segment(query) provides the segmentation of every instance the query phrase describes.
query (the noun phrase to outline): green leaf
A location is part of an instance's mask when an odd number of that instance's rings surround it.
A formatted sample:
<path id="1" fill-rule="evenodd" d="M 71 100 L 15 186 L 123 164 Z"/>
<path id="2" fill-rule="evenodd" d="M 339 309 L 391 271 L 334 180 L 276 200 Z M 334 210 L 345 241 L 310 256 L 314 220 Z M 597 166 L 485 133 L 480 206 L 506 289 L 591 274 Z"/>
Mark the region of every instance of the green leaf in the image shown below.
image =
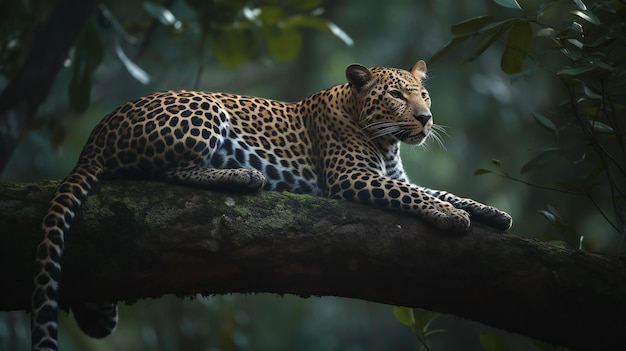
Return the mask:
<path id="1" fill-rule="evenodd" d="M 577 76 L 584 73 L 592 71 L 598 68 L 598 66 L 592 64 L 588 64 L 583 66 L 567 68 L 559 70 L 556 74 L 559 75 L 573 76 Z"/>
<path id="2" fill-rule="evenodd" d="M 518 2 L 515 0 L 494 0 L 495 3 L 499 4 L 499 5 L 507 8 L 518 9 L 522 9 Z"/>
<path id="3" fill-rule="evenodd" d="M 599 19 L 594 13 L 589 10 L 583 11 L 578 10 L 576 11 L 571 11 L 570 14 L 572 14 L 581 18 L 586 21 L 595 25 L 599 25 L 602 23 Z"/>
<path id="4" fill-rule="evenodd" d="M 515 23 L 521 20 L 517 18 L 511 18 L 509 19 L 508 19 L 489 24 L 481 28 L 480 27 L 479 33 L 486 34 L 491 34 L 501 30 L 503 31 L 509 28 Z"/>
<path id="5" fill-rule="evenodd" d="M 413 328 L 415 327 L 415 319 L 412 308 L 394 306 L 393 308 L 393 312 L 396 319 L 406 326 Z"/>
<path id="6" fill-rule="evenodd" d="M 566 38 L 567 42 L 568 42 L 574 46 L 579 49 L 582 49 L 584 45 L 583 44 L 580 40 L 571 38 L 567 39 Z"/>
<path id="7" fill-rule="evenodd" d="M 321 5 L 322 0 L 282 0 L 282 3 L 287 6 L 288 6 L 297 10 L 309 10 Z"/>
<path id="8" fill-rule="evenodd" d="M 328 31 L 328 21 L 324 19 L 318 17 L 305 15 L 295 15 L 288 18 L 283 22 L 283 26 L 288 27 L 301 27 L 310 28 L 322 31 Z"/>
<path id="9" fill-rule="evenodd" d="M 550 212 L 545 210 L 538 210 L 539 215 L 540 214 L 550 222 L 553 223 L 557 221 L 555 216 Z"/>
<path id="10" fill-rule="evenodd" d="M 474 176 L 485 174 L 493 173 L 492 171 L 487 169 L 481 168 L 480 169 L 476 169 L 473 173 Z"/>
<path id="11" fill-rule="evenodd" d="M 354 42 L 352 38 L 344 31 L 339 27 L 332 22 L 327 22 L 327 26 L 331 33 L 341 40 L 348 46 L 352 46 Z"/>
<path id="12" fill-rule="evenodd" d="M 557 128 L 555 124 L 546 116 L 540 113 L 534 112 L 530 114 L 534 117 L 534 118 L 539 124 L 540 125 L 550 131 L 555 132 L 557 131 Z"/>
<path id="13" fill-rule="evenodd" d="M 420 330 L 425 331 L 427 330 L 432 321 L 436 319 L 440 314 L 439 312 L 435 312 L 427 310 L 415 308 L 412 312 L 413 312 L 414 325 Z"/>
<path id="14" fill-rule="evenodd" d="M 581 66 L 575 67 L 566 68 L 561 70 L 557 72 L 557 75 L 573 76 L 577 76 L 597 69 L 602 69 L 612 73 L 615 69 L 614 67 L 604 62 L 600 61 L 594 61 Z"/>
<path id="15" fill-rule="evenodd" d="M 559 148 L 545 148 L 532 159 L 523 165 L 520 171 L 521 175 L 522 174 L 526 173 L 534 169 L 542 166 L 548 163 L 561 154 Z"/>
<path id="16" fill-rule="evenodd" d="M 471 62 L 477 59 L 483 53 L 505 32 L 505 28 L 500 28 L 500 30 L 499 30 L 493 34 L 479 46 L 479 48 L 465 61 L 470 62 Z"/>
<path id="17" fill-rule="evenodd" d="M 582 50 L 570 50 L 562 46 L 560 42 L 556 41 L 558 47 L 562 47 L 559 51 L 564 55 L 571 60 L 575 62 L 579 61 L 582 58 L 583 54 Z"/>
<path id="18" fill-rule="evenodd" d="M 598 67 L 598 68 L 603 69 L 609 72 L 611 72 L 615 71 L 615 67 L 605 62 L 599 61 L 595 61 L 592 63 Z"/>
<path id="19" fill-rule="evenodd" d="M 524 62 L 525 61 L 532 34 L 531 26 L 529 22 L 524 21 L 515 23 L 508 31 L 505 48 L 501 58 L 501 69 L 508 74 L 514 74 L 522 71 Z"/>
<path id="20" fill-rule="evenodd" d="M 164 25 L 169 26 L 176 26 L 180 27 L 180 22 L 169 9 L 159 4 L 147 1 L 143 3 L 144 9 L 160 22 Z"/>
<path id="21" fill-rule="evenodd" d="M 228 26 L 226 26 L 213 35 L 209 37 L 211 47 L 215 56 L 220 63 L 221 64 L 227 67 L 234 67 L 249 62 L 255 55 L 257 48 L 254 40 L 248 31 L 238 29 Z"/>
<path id="22" fill-rule="evenodd" d="M 457 37 L 452 39 L 451 41 L 446 44 L 433 55 L 428 62 L 429 66 L 435 62 L 445 55 L 448 51 L 466 41 L 470 36 L 460 36 L 462 37 Z"/>
<path id="23" fill-rule="evenodd" d="M 271 24 L 275 24 L 285 19 L 285 14 L 283 9 L 279 7 L 275 6 L 264 6 L 257 9 L 260 11 L 257 17 L 264 25 Z"/>
<path id="24" fill-rule="evenodd" d="M 584 33 L 584 29 L 583 29 L 582 25 L 581 25 L 577 22 L 572 22 L 571 29 L 572 27 L 572 30 L 580 34 L 582 34 Z"/>
<path id="25" fill-rule="evenodd" d="M 494 23 L 489 24 L 479 29 L 479 33 L 486 34 L 491 34 L 491 36 L 481 44 L 477 50 L 465 61 L 467 62 L 471 62 L 475 60 L 486 50 L 504 33 L 512 26 L 516 23 L 523 20 L 513 18 Z M 468 38 L 468 36 L 461 37 L 458 37 L 448 44 L 433 56 L 437 58 L 452 47 L 457 45 L 461 42 Z M 459 42 L 455 44 L 455 40 L 459 40 Z"/>
<path id="26" fill-rule="evenodd" d="M 292 28 L 282 28 L 271 26 L 264 26 L 262 32 L 266 42 L 266 44 L 271 55 L 277 60 L 286 61 L 290 60 L 296 57 L 302 45 L 302 38 L 300 33 L 296 30 Z"/>
<path id="27" fill-rule="evenodd" d="M 510 350 L 510 349 L 505 340 L 499 336 L 492 332 L 488 331 L 482 331 L 480 334 L 480 342 L 482 346 L 485 351 L 506 351 Z"/>
<path id="28" fill-rule="evenodd" d="M 143 84 L 147 84 L 150 82 L 150 78 L 148 74 L 130 59 L 125 53 L 120 45 L 119 41 L 116 41 L 115 46 L 115 50 L 118 57 L 124 65 L 127 70 L 131 75 L 134 78 L 138 81 Z"/>
<path id="29" fill-rule="evenodd" d="M 585 4 L 580 0 L 573 0 L 576 5 L 582 10 L 587 10 L 587 8 Z"/>
<path id="30" fill-rule="evenodd" d="M 602 100 L 603 98 L 603 96 L 595 91 L 587 85 L 586 84 L 583 88 L 584 93 L 587 98 L 594 100 Z"/>
<path id="31" fill-rule="evenodd" d="M 588 50 L 586 51 L 592 52 L 599 51 L 608 47 L 614 43 L 617 38 L 613 36 L 609 35 L 607 35 L 597 39 L 593 44 L 583 46 Z"/>
<path id="32" fill-rule="evenodd" d="M 612 127 L 605 124 L 601 122 L 597 121 L 592 121 L 591 124 L 593 128 L 594 131 L 601 133 L 615 133 L 615 131 Z"/>
<path id="33" fill-rule="evenodd" d="M 560 214 L 556 209 L 555 207 L 550 204 L 547 204 L 547 207 L 550 212 L 558 219 L 561 220 L 561 218 L 562 218 Z"/>
<path id="34" fill-rule="evenodd" d="M 494 18 L 491 16 L 480 16 L 478 17 L 472 18 L 452 25 L 450 29 L 453 34 L 458 36 L 465 35 L 469 35 L 477 33 L 481 28 L 493 22 Z"/>

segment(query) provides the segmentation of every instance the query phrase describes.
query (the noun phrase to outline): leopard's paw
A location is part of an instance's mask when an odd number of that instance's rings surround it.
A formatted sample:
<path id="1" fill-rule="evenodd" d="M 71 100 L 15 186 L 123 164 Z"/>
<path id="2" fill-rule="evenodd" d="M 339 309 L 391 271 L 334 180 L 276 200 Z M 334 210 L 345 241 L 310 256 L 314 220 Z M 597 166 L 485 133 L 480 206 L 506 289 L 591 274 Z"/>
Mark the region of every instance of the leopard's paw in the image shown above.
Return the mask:
<path id="1" fill-rule="evenodd" d="M 490 216 L 482 220 L 484 223 L 502 231 L 506 231 L 511 228 L 513 220 L 511 216 L 507 212 L 501 211 L 496 208 L 491 207 L 492 211 Z"/>
<path id="2" fill-rule="evenodd" d="M 471 217 L 479 221 L 496 229 L 504 231 L 508 230 L 512 225 L 512 218 L 509 214 L 494 207 L 480 204 L 478 206 L 474 206 L 466 209 L 470 213 Z"/>
<path id="3" fill-rule="evenodd" d="M 249 191 L 255 191 L 260 189 L 264 187 L 267 182 L 267 180 L 263 173 L 255 169 L 243 169 L 240 175 L 244 178 L 242 183 L 246 184 L 245 185 Z"/>
<path id="4" fill-rule="evenodd" d="M 227 172 L 226 177 L 229 181 L 223 185 L 228 191 L 247 192 L 253 192 L 263 188 L 267 181 L 263 173 L 255 169 L 247 168 L 240 168 L 238 169 L 226 169 L 221 171 Z"/>
<path id="5" fill-rule="evenodd" d="M 470 217 L 469 213 L 461 209 L 454 208 L 452 205 L 446 202 L 442 202 L 436 206 L 432 216 L 429 218 L 436 227 L 442 230 L 460 233 L 468 231 L 470 226 Z"/>

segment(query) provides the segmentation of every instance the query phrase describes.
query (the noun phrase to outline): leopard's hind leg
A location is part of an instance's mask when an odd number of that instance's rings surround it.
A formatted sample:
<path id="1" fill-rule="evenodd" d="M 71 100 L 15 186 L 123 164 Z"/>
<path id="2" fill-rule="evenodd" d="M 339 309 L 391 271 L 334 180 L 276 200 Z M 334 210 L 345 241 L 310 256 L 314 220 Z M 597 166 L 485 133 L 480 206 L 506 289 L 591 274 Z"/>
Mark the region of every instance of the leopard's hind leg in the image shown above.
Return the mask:
<path id="1" fill-rule="evenodd" d="M 261 172 L 255 169 L 249 168 L 219 169 L 198 167 L 190 167 L 180 169 L 176 168 L 168 171 L 164 174 L 163 179 L 169 182 L 213 189 L 220 190 L 242 192 L 253 192 L 264 187 L 266 183 L 266 178 Z"/>

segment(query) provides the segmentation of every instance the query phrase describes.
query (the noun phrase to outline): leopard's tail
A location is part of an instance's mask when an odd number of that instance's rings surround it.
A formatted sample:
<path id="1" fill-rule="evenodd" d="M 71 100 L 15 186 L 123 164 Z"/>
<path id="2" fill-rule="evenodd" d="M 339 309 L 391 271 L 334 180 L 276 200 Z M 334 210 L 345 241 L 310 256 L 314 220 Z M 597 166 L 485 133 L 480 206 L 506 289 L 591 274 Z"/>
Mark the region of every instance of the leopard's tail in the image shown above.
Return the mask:
<path id="1" fill-rule="evenodd" d="M 49 208 L 42 222 L 40 242 L 36 248 L 36 253 L 34 269 L 34 287 L 32 297 L 31 333 L 32 351 L 49 351 L 58 350 L 57 340 L 59 297 L 61 274 L 61 260 L 64 249 L 64 237 L 68 233 L 74 217 L 92 186 L 99 181 L 103 171 L 101 166 L 86 163 L 78 164 L 67 178 L 63 180 L 49 204 Z M 82 323 L 81 319 L 90 320 L 79 316 L 86 316 L 101 318 L 103 314 L 109 317 L 114 313 L 117 322 L 117 310 L 113 308 L 103 308 L 97 305 L 90 309 L 90 304 L 82 304 L 75 309 L 80 312 L 74 314 L 80 327 L 90 335 L 102 337 L 107 335 L 98 335 L 98 332 L 89 332 L 90 322 Z"/>

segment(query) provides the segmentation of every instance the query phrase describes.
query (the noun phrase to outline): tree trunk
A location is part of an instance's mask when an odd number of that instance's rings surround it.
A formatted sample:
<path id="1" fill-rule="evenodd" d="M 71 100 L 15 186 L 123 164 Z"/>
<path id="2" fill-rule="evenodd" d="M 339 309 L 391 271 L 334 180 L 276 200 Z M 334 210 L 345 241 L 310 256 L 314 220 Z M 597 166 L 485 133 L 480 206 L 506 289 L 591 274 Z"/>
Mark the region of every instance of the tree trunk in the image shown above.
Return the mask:
<path id="1" fill-rule="evenodd" d="M 282 294 L 341 296 L 443 312 L 572 348 L 601 349 L 621 344 L 626 331 L 626 262 L 622 259 L 589 253 L 508 234 L 475 223 L 468 234 L 456 235 L 438 231 L 418 219 L 357 204 L 316 197 L 275 192 L 262 192 L 251 195 L 226 194 L 153 182 L 111 181 L 95 186 L 93 193 L 84 204 L 66 241 L 62 287 L 62 305 L 68 305 L 80 299 L 126 301 L 169 294 L 209 294 L 266 292 Z M 0 184 L 0 310 L 28 310 L 31 285 L 31 259 L 42 216 L 58 182 L 29 184 Z"/>

